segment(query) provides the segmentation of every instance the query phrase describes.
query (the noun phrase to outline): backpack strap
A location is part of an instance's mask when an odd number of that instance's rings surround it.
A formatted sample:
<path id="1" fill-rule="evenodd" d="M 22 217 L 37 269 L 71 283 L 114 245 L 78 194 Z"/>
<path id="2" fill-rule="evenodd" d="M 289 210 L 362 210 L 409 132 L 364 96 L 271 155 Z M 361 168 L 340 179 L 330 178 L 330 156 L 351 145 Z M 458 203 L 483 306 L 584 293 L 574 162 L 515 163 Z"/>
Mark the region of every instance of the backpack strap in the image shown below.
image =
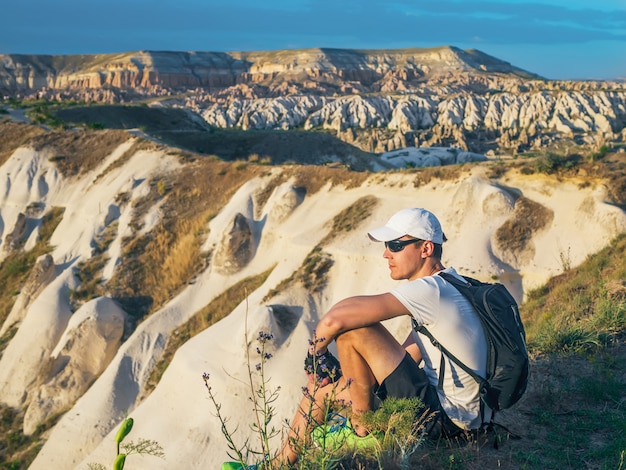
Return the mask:
<path id="1" fill-rule="evenodd" d="M 412 323 L 415 331 L 423 334 L 428 337 L 432 344 L 442 352 L 438 386 L 439 390 L 443 390 L 443 380 L 445 369 L 444 355 L 446 356 L 475 380 L 479 385 L 480 393 L 486 392 L 488 385 L 487 380 L 477 374 L 454 355 L 438 341 L 437 341 L 424 325 L 418 325 L 415 319 L 412 317 Z M 467 296 L 463 289 L 468 287 L 467 281 L 462 281 L 450 274 L 439 271 L 438 275 L 451 284 L 468 300 L 474 309 L 477 307 L 473 304 L 473 299 Z"/>
<path id="2" fill-rule="evenodd" d="M 466 365 L 439 342 L 434 337 L 425 326 L 417 324 L 416 319 L 411 318 L 414 330 L 428 337 L 432 344 L 442 352 L 441 357 L 439 379 L 438 387 L 441 391 L 443 388 L 443 379 L 445 371 L 445 360 L 444 356 L 446 356 L 467 373 L 478 383 L 481 389 L 487 386 L 487 381 L 476 373 Z"/>

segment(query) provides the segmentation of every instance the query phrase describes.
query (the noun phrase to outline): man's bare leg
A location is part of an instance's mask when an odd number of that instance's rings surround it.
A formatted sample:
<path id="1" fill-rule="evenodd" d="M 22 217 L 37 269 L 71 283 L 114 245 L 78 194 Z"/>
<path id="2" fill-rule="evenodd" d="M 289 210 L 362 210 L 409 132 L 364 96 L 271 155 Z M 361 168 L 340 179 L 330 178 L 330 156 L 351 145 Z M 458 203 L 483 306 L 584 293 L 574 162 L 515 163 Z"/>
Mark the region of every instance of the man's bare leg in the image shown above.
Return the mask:
<path id="1" fill-rule="evenodd" d="M 294 464 L 298 457 L 298 443 L 303 444 L 314 427 L 323 421 L 325 412 L 325 401 L 331 397 L 351 405 L 353 413 L 352 423 L 356 433 L 363 436 L 366 432 L 358 422 L 358 414 L 373 409 L 373 387 L 384 380 L 390 373 L 394 371 L 406 355 L 406 351 L 383 325 L 377 324 L 372 326 L 349 331 L 341 335 L 336 339 L 343 376 L 337 383 L 316 388 L 311 381 L 308 387 L 309 396 L 304 396 L 292 421 L 287 438 L 277 458 L 277 462 Z"/>
<path id="2" fill-rule="evenodd" d="M 328 400 L 341 403 L 342 402 L 349 406 L 350 395 L 348 382 L 344 376 L 334 384 L 329 384 L 322 387 L 315 385 L 313 381 L 309 381 L 308 388 L 299 405 L 288 431 L 287 439 L 283 442 L 281 450 L 276 459 L 275 462 L 279 464 L 291 464 L 295 463 L 298 457 L 298 452 L 301 446 L 308 444 L 310 434 L 315 427 L 323 423 L 326 412 L 326 404 Z"/>
<path id="3" fill-rule="evenodd" d="M 353 414 L 352 423 L 356 433 L 360 435 L 364 435 L 368 432 L 359 425 L 359 414 L 372 409 L 374 404 L 373 388 L 377 384 L 382 383 L 385 378 L 394 371 L 404 358 L 407 352 L 383 325 L 377 324 L 370 326 L 349 331 L 341 335 L 336 339 L 339 357 L 344 377 L 352 379 L 349 390 Z"/>

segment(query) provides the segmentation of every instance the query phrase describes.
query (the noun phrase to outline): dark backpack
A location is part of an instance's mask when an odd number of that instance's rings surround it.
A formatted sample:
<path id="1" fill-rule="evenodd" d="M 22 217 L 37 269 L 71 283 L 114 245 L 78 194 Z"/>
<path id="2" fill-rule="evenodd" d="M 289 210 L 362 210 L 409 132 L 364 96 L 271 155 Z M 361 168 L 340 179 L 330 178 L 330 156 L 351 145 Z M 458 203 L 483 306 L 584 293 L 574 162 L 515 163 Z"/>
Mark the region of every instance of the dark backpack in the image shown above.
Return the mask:
<path id="1" fill-rule="evenodd" d="M 414 329 L 428 337 L 431 341 L 442 353 L 441 367 L 439 378 L 439 388 L 443 387 L 444 363 L 444 354 L 476 380 L 480 386 L 481 399 L 493 410 L 502 410 L 514 405 L 523 395 L 527 386 L 529 374 L 529 360 L 526 346 L 525 331 L 519 314 L 518 305 L 504 285 L 497 283 L 486 283 L 464 276 L 465 282 L 448 273 L 440 272 L 439 275 L 455 287 L 473 306 L 481 321 L 488 344 L 487 353 L 487 377 L 483 378 L 470 369 L 438 342 L 424 326 L 418 326 L 414 320 Z"/>

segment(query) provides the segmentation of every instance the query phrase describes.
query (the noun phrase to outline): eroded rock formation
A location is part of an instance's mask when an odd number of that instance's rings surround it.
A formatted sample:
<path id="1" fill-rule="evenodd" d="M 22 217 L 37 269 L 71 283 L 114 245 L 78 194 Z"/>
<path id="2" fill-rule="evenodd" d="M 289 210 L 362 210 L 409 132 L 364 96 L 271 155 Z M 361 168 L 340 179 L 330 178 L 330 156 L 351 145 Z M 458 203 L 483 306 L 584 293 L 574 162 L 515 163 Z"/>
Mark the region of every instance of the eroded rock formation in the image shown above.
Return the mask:
<path id="1" fill-rule="evenodd" d="M 623 130 L 626 125 L 626 91 L 622 82 L 550 81 L 475 50 L 463 51 L 453 46 L 428 49 L 372 50 L 367 51 L 323 49 L 227 53 L 203 52 L 160 52 L 142 51 L 119 54 L 63 56 L 0 55 L 0 93 L 7 96 L 81 100 L 89 102 L 122 103 L 158 98 L 158 106 L 183 107 L 200 115 L 212 126 L 222 128 L 281 130 L 298 129 L 327 131 L 365 151 L 380 153 L 405 147 L 452 145 L 475 152 L 499 151 L 516 152 L 545 146 L 563 141 L 595 147 L 611 141 L 624 141 Z"/>

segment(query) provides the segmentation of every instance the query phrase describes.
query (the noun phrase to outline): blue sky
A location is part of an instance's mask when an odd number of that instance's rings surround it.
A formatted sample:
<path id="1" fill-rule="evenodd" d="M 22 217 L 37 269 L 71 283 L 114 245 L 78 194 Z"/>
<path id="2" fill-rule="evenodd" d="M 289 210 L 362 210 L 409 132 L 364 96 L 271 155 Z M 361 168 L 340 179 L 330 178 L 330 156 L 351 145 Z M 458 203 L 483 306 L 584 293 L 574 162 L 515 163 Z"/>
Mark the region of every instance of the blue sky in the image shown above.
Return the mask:
<path id="1" fill-rule="evenodd" d="M 250 51 L 322 47 L 360 49 L 379 49 L 452 45 L 463 49 L 474 48 L 550 79 L 599 79 L 626 78 L 626 0 L 557 0 L 537 1 L 511 0 L 292 0 L 288 1 L 256 0 L 109 0 L 102 2 L 87 0 L 8 0 L 3 5 L 0 32 L 0 53 L 49 54 L 89 54 L 147 50 L 212 51 Z"/>

